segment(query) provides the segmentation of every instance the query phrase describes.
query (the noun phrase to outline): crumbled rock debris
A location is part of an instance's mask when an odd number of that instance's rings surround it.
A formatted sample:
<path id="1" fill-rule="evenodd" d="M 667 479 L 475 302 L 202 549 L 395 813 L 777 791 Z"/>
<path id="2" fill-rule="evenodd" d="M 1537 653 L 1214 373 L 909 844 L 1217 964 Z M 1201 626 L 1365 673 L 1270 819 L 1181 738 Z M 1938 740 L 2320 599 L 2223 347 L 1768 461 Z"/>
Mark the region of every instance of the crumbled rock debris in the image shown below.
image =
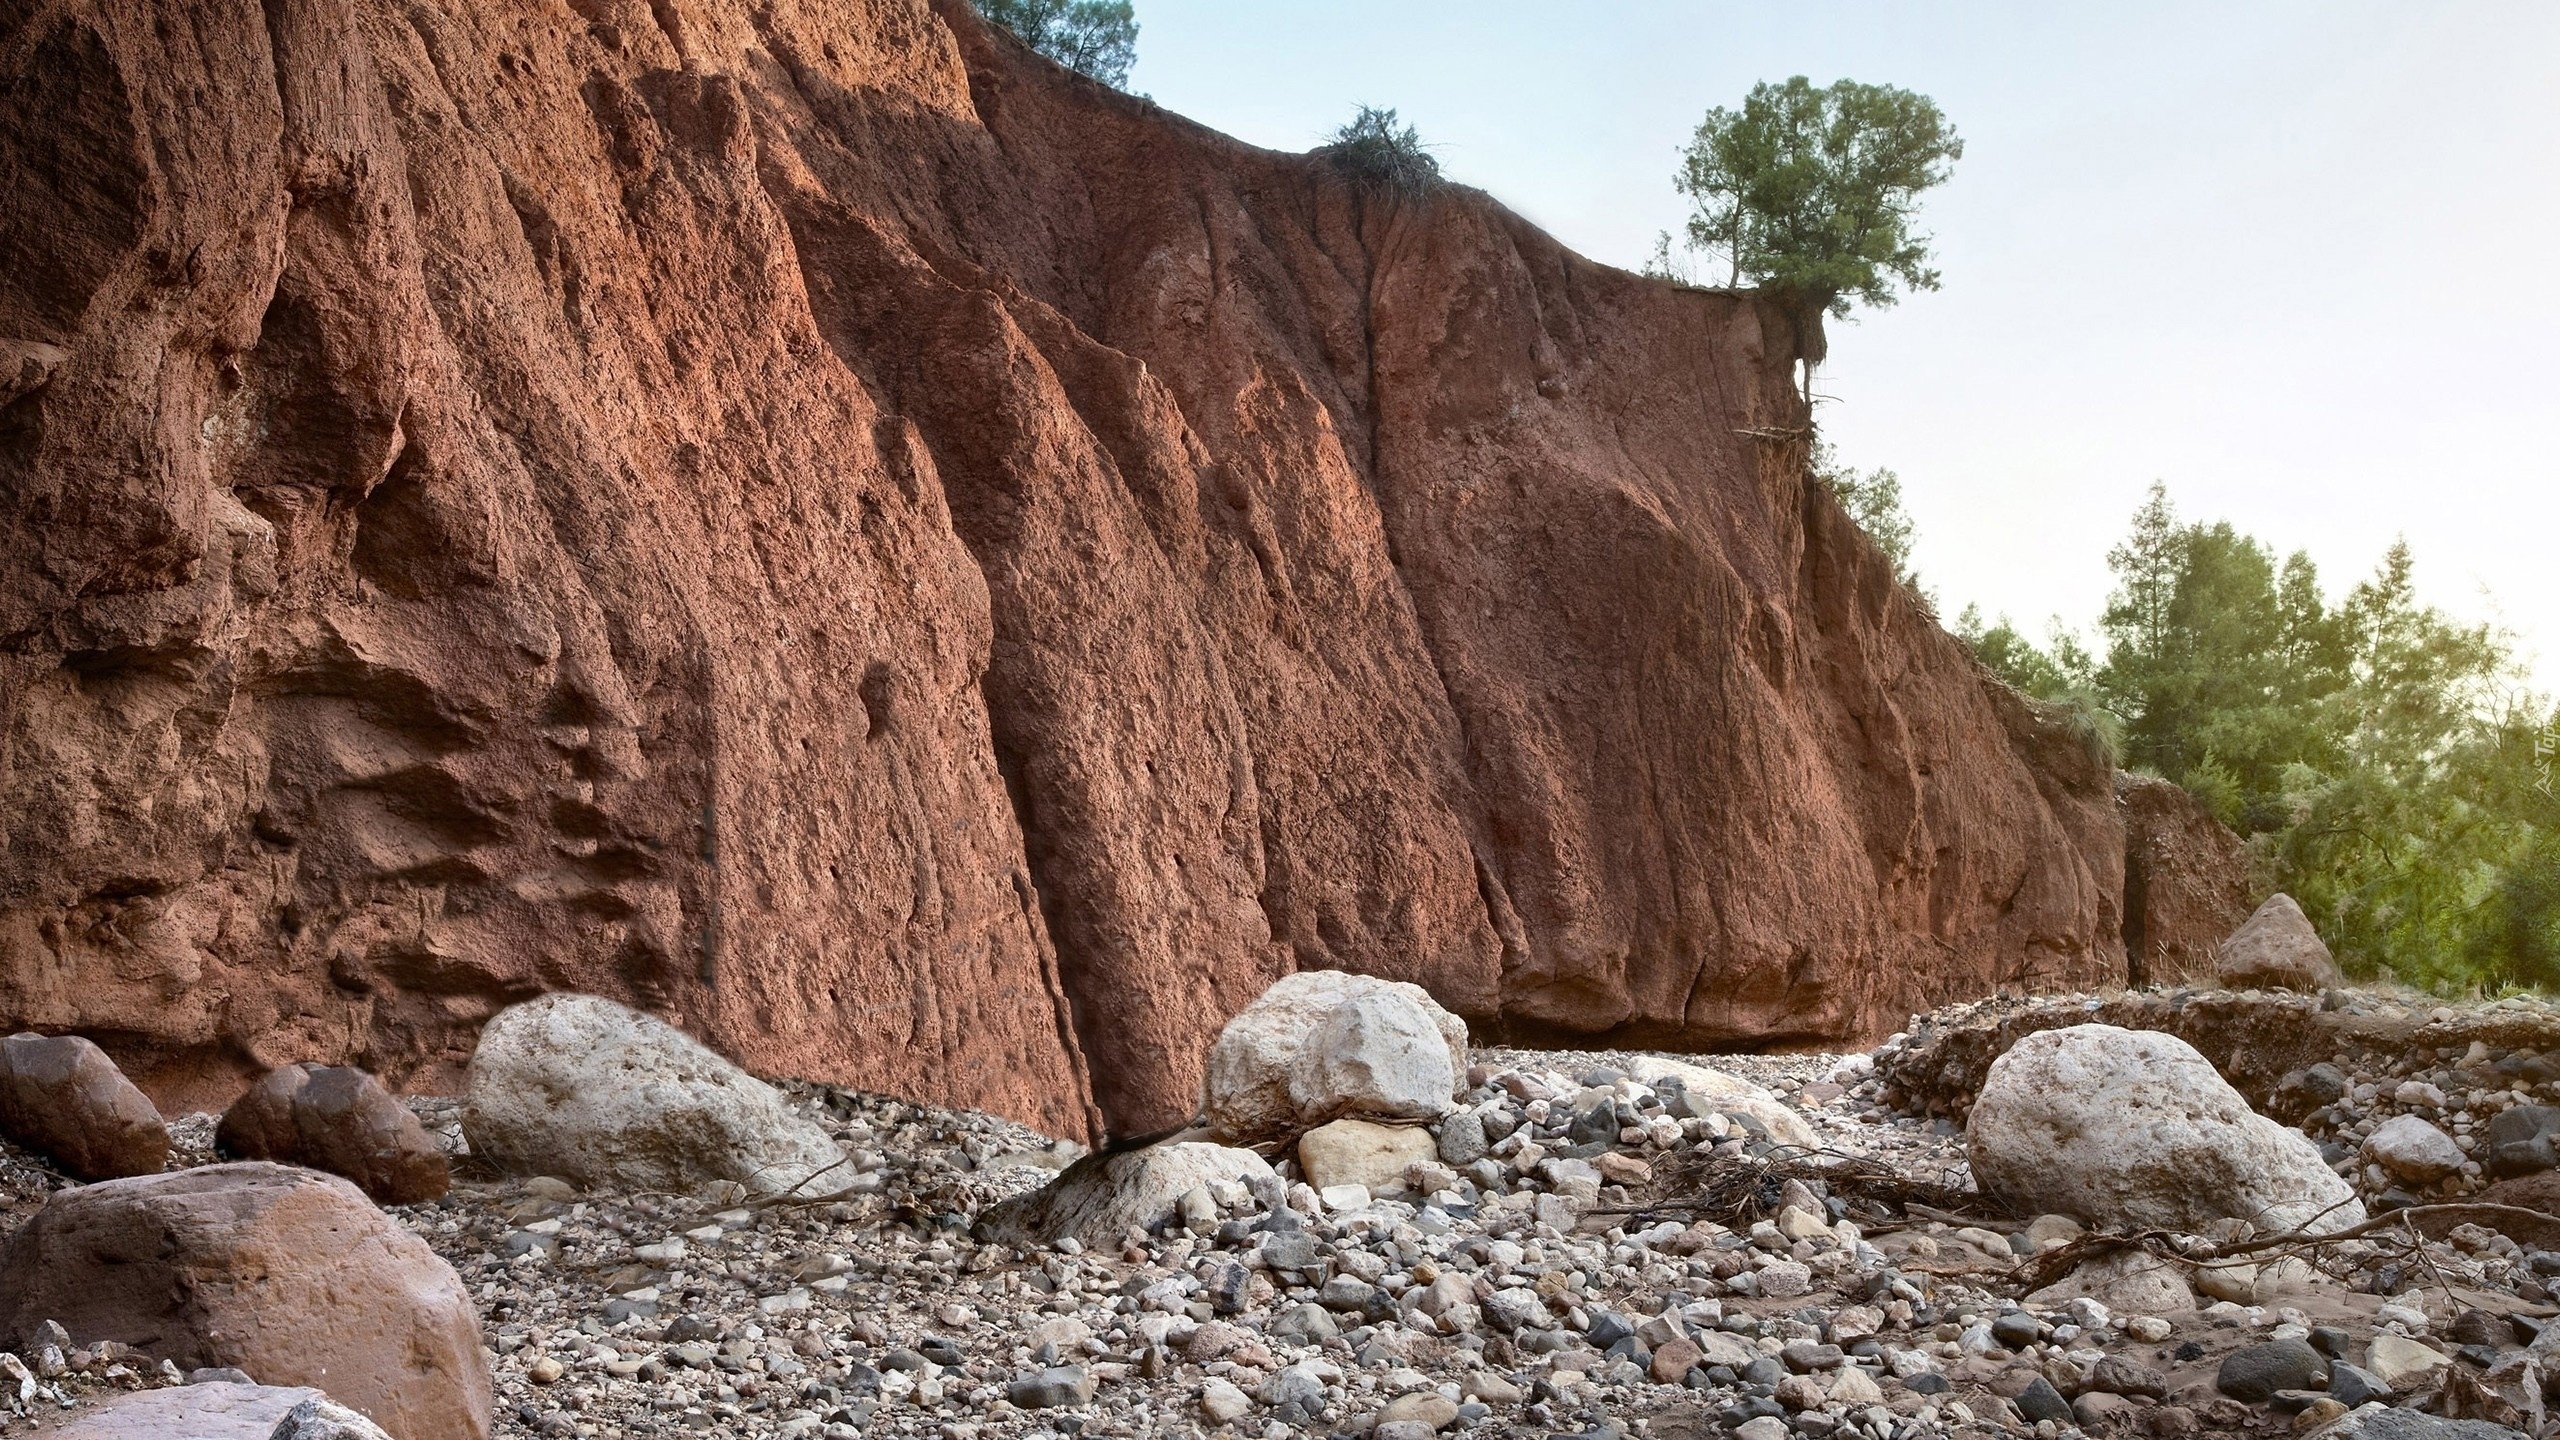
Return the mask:
<path id="1" fill-rule="evenodd" d="M 1287 1193 L 1225 1185 L 1116 1247 L 1065 1243 L 1029 1252 L 977 1242 L 970 1225 L 987 1205 L 1037 1187 L 1082 1151 L 1003 1120 L 816 1085 L 783 1087 L 849 1151 L 844 1193 L 811 1202 L 757 1202 L 733 1185 L 694 1195 L 584 1195 L 557 1181 L 501 1178 L 470 1162 L 449 1100 L 410 1102 L 458 1162 L 450 1196 L 393 1212 L 457 1268 L 480 1306 L 498 1377 L 498 1433 L 508 1436 L 928 1437 L 932 1440 L 1170 1436 L 1614 1436 L 1923 1440 L 1959 1436 L 2286 1434 L 2374 1402 L 2502 1421 L 2560 1259 L 2471 1224 L 2436 1242 L 2353 1243 L 2213 1282 L 2197 1308 L 2122 1315 L 2064 1285 L 2026 1299 L 2021 1261 L 2081 1235 L 2071 1222 L 1918 1203 L 1967 1190 L 1961 1127 L 1899 1088 L 1908 1036 L 1881 1054 L 1682 1057 L 1765 1087 L 1809 1125 L 1829 1157 L 1781 1148 L 1710 1100 L 1631 1081 L 1631 1054 L 1476 1049 L 1458 1114 L 1436 1126 L 1443 1158 L 1412 1167 L 1426 1193 L 1325 1205 L 1275 1153 Z M 2345 1147 L 2389 1114 L 2423 1114 L 2472 1151 L 2498 1107 L 2560 1095 L 2498 1054 L 2348 1049 L 2330 1057 L 2348 1083 L 2311 1116 L 2314 1137 Z M 13 1360 L 30 1375 L 7 1433 L 88 1395 L 181 1380 L 145 1356 L 59 1349 Z M 62 1180 L 15 1152 L 0 1153 L 0 1207 L 14 1220 Z M 179 1166 L 212 1159 L 205 1116 L 172 1124 Z M 1746 1180 L 1711 1206 L 1682 1187 L 1709 1173 Z M 1915 1024 L 1913 1035 L 1942 1034 L 1981 1018 L 1961 1007 Z M 2339 1155 L 2340 1173 L 2378 1197 L 2361 1155 Z M 2191 1249 L 2247 1234 L 2238 1224 L 2171 1243 Z M 1840 1156 L 1863 1157 L 1856 1177 L 1819 1170 Z M 2429 1195 L 2462 1193 L 2460 1172 Z"/>

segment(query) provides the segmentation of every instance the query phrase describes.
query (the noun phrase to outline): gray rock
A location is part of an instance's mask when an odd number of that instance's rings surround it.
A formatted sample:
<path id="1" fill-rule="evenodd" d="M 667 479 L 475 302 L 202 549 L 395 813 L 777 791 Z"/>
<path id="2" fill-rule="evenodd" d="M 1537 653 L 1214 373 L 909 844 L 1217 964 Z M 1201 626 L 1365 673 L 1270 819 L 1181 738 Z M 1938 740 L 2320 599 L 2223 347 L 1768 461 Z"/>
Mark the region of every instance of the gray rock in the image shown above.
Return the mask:
<path id="1" fill-rule="evenodd" d="M 2536 1104 L 2512 1106 L 2492 1119 L 2485 1131 L 2486 1167 L 2493 1176 L 2508 1177 L 2560 1168 L 2560 1107 Z"/>
<path id="2" fill-rule="evenodd" d="M 2332 1360 L 2330 1367 L 2329 1396 L 2352 1409 L 2371 1402 L 2386 1401 L 2393 1395 L 2391 1388 L 2371 1373 L 2353 1364 Z"/>
<path id="3" fill-rule="evenodd" d="M 2264 1403 L 2278 1390 L 2325 1389 L 2328 1381 L 2328 1361 L 2303 1340 L 2268 1341 L 2235 1351 L 2225 1358 L 2216 1376 L 2216 1387 L 2224 1394 L 2250 1404 Z"/>
<path id="4" fill-rule="evenodd" d="M 1270 1333 L 1281 1340 L 1301 1344 L 1318 1344 L 1337 1338 L 1340 1329 L 1324 1308 L 1314 1304 L 1301 1304 L 1281 1314 L 1270 1326 Z"/>
<path id="5" fill-rule="evenodd" d="M 2162 1398 L 2169 1392 L 2166 1377 L 2126 1356 L 2110 1354 L 2102 1357 L 2091 1369 L 2087 1384 L 2088 1389 L 2119 1395 Z"/>
<path id="6" fill-rule="evenodd" d="M 1452 1115 L 1441 1125 L 1438 1137 L 1438 1152 L 1443 1162 L 1455 1168 L 1465 1168 L 1486 1155 L 1490 1142 L 1486 1129 L 1484 1116 L 1479 1111 L 1467 1110 Z"/>
<path id="7" fill-rule="evenodd" d="M 1094 1381 L 1082 1366 L 1056 1365 L 1018 1375 L 1007 1385 L 1006 1398 L 1015 1406 L 1025 1409 L 1063 1408 L 1089 1404 L 1093 1399 Z"/>
<path id="8" fill-rule="evenodd" d="M 2013 1399 L 2019 1410 L 2029 1421 L 2053 1421 L 2058 1424 L 2069 1423 L 2074 1419 L 2069 1403 L 2046 1379 L 2038 1375 Z"/>
<path id="9" fill-rule="evenodd" d="M 2380 1403 L 2368 1403 L 2336 1421 L 2323 1434 L 2325 1440 L 2526 1440 L 2522 1432 L 2487 1421 L 2449 1419 L 2391 1407 Z"/>
<path id="10" fill-rule="evenodd" d="M 220 1381 L 117 1395 L 71 1413 L 43 1433 L 61 1440 L 275 1440 L 388 1440 L 382 1429 L 309 1387 L 269 1387 Z"/>

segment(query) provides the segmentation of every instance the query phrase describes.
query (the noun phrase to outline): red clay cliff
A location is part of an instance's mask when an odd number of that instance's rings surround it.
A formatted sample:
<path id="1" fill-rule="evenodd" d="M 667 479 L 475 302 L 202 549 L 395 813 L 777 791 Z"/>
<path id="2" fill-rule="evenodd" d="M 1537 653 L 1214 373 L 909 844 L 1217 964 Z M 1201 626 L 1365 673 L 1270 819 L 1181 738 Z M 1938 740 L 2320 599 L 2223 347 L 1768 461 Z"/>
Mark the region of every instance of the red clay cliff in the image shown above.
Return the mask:
<path id="1" fill-rule="evenodd" d="M 77 1 L 0 20 L 0 479 L 12 521 L 0 538 L 0 1025 L 89 1034 L 171 1104 L 220 1102 L 270 1064 L 360 1063 L 409 1088 L 448 1088 L 494 1009 L 546 989 L 592 990 L 666 1013 L 756 1070 L 849 1081 L 1089 1135 L 1183 1119 L 1216 1028 L 1279 973 L 1327 966 L 1411 980 L 1497 1033 L 1687 1046 L 1800 1044 L 1876 1035 L 1944 997 L 2124 978 L 2125 832 L 2105 764 L 1969 662 L 1806 471 L 1787 322 L 1749 296 L 1678 289 L 1582 259 L 1475 191 L 1364 191 L 1317 157 L 1262 152 L 1050 66 L 947 0 Z"/>

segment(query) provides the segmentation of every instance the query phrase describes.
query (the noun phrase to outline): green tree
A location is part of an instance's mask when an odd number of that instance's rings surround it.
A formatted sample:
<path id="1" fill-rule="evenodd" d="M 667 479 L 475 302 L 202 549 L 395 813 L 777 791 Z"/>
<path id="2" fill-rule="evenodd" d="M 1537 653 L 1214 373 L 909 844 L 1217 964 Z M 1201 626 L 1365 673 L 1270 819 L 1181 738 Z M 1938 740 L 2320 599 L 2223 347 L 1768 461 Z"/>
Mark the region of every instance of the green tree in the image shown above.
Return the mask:
<path id="1" fill-rule="evenodd" d="M 2224 523 L 2184 523 L 2156 485 L 2109 559 L 2117 582 L 2101 621 L 2108 652 L 2092 678 L 2107 708 L 2123 722 L 2128 762 L 2178 782 L 2247 837 L 2267 883 L 2292 893 L 2345 964 L 2443 987 L 2560 983 L 2560 806 L 2539 792 L 2532 736 L 2560 719 L 2527 692 L 2506 638 L 2489 626 L 2460 623 L 2419 599 L 2409 548 L 2395 544 L 2375 573 L 2328 607 L 2310 557 L 2298 552 L 2278 564 L 2270 547 Z M 2022 688 L 2053 697 L 2067 670 L 2007 627 L 1983 627 L 1973 611 L 1958 630 L 1993 669 Z"/>
<path id="2" fill-rule="evenodd" d="M 1917 577 L 1911 565 L 1911 552 L 1916 540 L 1916 526 L 1903 506 L 1900 481 L 1895 471 L 1880 468 L 1862 473 L 1841 464 L 1827 443 L 1817 443 L 1811 462 L 1814 472 L 1868 537 L 1891 562 L 1898 578 L 1906 585 L 1917 589 Z"/>
<path id="3" fill-rule="evenodd" d="M 1685 152 L 1674 185 L 1693 202 L 1685 231 L 1687 246 L 1724 260 L 1730 284 L 1757 284 L 1804 308 L 1846 317 L 1853 299 L 1883 308 L 1896 302 L 1895 281 L 1914 290 L 1938 288 L 1939 276 L 1929 265 L 1928 238 L 1914 232 L 1918 195 L 1946 180 L 1963 144 L 1932 100 L 1907 90 L 1843 80 L 1821 89 L 1801 76 L 1755 86 L 1739 110 L 1710 109 Z M 1667 236 L 1657 258 L 1667 270 L 1671 263 Z"/>
<path id="4" fill-rule="evenodd" d="M 1012 32 L 1033 50 L 1079 73 L 1124 90 L 1135 59 L 1138 27 L 1130 0 L 974 0 L 980 15 Z"/>

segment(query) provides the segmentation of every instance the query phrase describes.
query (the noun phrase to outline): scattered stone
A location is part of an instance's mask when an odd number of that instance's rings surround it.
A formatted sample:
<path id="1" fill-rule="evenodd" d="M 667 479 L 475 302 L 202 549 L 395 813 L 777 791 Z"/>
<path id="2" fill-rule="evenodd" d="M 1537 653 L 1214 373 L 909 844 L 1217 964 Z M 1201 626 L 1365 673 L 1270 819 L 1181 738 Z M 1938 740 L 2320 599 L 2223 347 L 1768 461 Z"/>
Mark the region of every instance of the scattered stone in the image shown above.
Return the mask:
<path id="1" fill-rule="evenodd" d="M 1976 1180 L 1989 1193 L 2026 1213 L 2057 1212 L 2103 1228 L 2159 1227 L 2192 1230 L 2228 1217 L 2284 1228 L 2339 1229 L 2365 1218 L 2352 1189 L 2334 1174 L 2303 1135 L 2256 1114 L 2192 1047 L 2174 1036 L 2091 1024 L 2029 1034 L 1995 1062 L 1967 1123 L 1967 1145 Z"/>
<path id="2" fill-rule="evenodd" d="M 2031 1422 L 2069 1423 L 2073 1417 L 2071 1406 L 2046 1378 L 2039 1375 L 2030 1381 L 2012 1400 L 2020 1412 Z"/>
<path id="3" fill-rule="evenodd" d="M 257 1161 L 112 1181 L 57 1193 L 0 1250 L 0 1336 L 20 1336 L 53 1319 L 85 1345 L 108 1339 L 188 1367 L 234 1367 L 270 1384 L 327 1384 L 331 1395 L 405 1440 L 485 1440 L 491 1423 L 492 1381 L 474 1309 L 453 1269 L 343 1180 Z"/>
<path id="4" fill-rule="evenodd" d="M 487 1023 L 470 1064 L 462 1124 L 475 1156 L 514 1174 L 559 1176 L 581 1186 L 692 1192 L 713 1181 L 733 1181 L 756 1193 L 824 1195 L 848 1186 L 855 1174 L 824 1128 L 791 1110 L 776 1091 L 660 1019 L 590 995 L 552 994 L 509 1008 Z"/>
<path id="5" fill-rule="evenodd" d="M 2340 984 L 2342 978 L 2331 954 L 2291 896 L 2278 892 L 2262 904 L 2220 947 L 2215 960 L 2216 978 L 2227 988 L 2317 991 Z"/>
<path id="6" fill-rule="evenodd" d="M 22 1032 L 0 1040 L 0 1136 L 45 1155 L 76 1179 L 94 1181 L 157 1173 L 165 1166 L 170 1147 L 166 1128 L 154 1105 L 93 1042 L 78 1036 L 45 1036 Z"/>
<path id="7" fill-rule="evenodd" d="M 295 1064 L 272 1070 L 230 1107 L 215 1134 L 218 1147 L 236 1158 L 302 1165 L 351 1179 L 380 1205 L 416 1204 L 445 1195 L 450 1184 L 447 1158 L 416 1118 L 373 1077 L 359 1068 Z"/>

